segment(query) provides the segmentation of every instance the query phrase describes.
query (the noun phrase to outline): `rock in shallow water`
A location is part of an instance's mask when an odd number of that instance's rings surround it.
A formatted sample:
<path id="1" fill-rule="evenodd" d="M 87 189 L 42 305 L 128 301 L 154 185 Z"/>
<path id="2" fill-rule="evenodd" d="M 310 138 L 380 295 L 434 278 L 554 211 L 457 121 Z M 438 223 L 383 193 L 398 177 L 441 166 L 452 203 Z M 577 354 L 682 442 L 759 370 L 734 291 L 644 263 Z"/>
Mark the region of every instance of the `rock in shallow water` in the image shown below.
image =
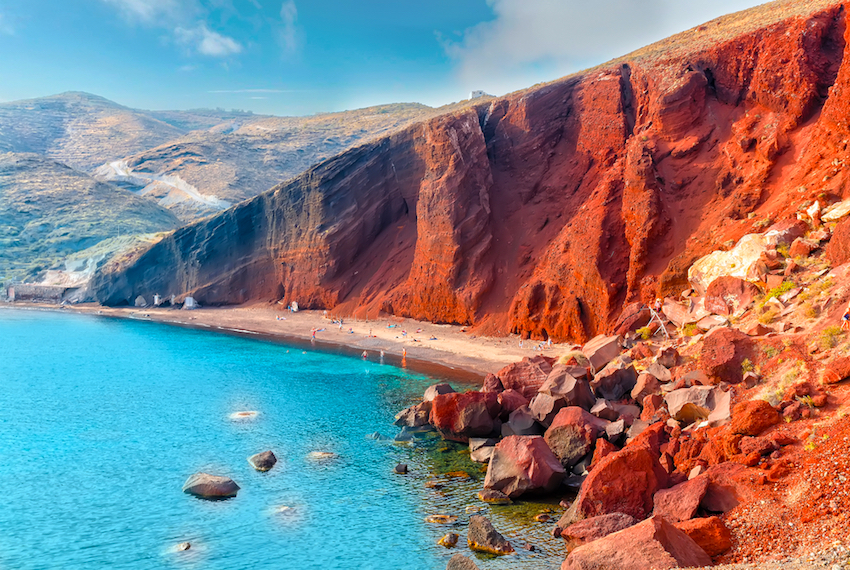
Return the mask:
<path id="1" fill-rule="evenodd" d="M 189 477 L 183 486 L 183 492 L 198 497 L 208 499 L 222 499 L 236 496 L 240 487 L 231 479 L 227 477 L 213 475 L 201 472 L 193 475 Z"/>
<path id="2" fill-rule="evenodd" d="M 471 550 L 481 552 L 498 555 L 504 555 L 514 553 L 512 545 L 496 530 L 488 519 L 479 515 L 471 515 L 469 521 L 469 526 L 467 532 L 468 545 Z"/>
<path id="3" fill-rule="evenodd" d="M 455 554 L 449 561 L 445 570 L 480 570 L 473 560 L 460 554 Z"/>
<path id="4" fill-rule="evenodd" d="M 247 459 L 249 463 L 255 470 L 263 472 L 269 471 L 277 462 L 277 458 L 272 451 L 268 450 L 251 456 Z"/>

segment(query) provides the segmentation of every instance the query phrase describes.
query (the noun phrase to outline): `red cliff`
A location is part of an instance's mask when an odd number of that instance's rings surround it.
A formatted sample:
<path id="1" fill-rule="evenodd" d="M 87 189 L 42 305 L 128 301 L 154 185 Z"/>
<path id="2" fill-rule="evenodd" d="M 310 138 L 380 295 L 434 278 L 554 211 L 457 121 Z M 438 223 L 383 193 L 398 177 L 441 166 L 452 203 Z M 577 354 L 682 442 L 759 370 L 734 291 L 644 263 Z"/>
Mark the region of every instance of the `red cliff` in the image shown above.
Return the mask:
<path id="1" fill-rule="evenodd" d="M 180 230 L 151 248 L 127 267 L 108 269 L 96 277 L 97 299 L 105 304 L 120 304 L 140 294 L 192 295 L 203 304 L 229 304 L 250 301 L 297 301 L 301 307 L 334 309 L 339 314 L 384 312 L 433 321 L 467 324 L 491 334 L 515 332 L 539 338 L 583 340 L 612 326 L 624 305 L 687 288 L 687 267 L 699 257 L 759 227 L 758 223 L 790 216 L 813 200 L 845 198 L 850 135 L 850 62 L 847 38 L 847 7 L 837 1 L 781 1 L 721 18 L 589 71 L 423 123 L 334 157 L 260 196 Z"/>

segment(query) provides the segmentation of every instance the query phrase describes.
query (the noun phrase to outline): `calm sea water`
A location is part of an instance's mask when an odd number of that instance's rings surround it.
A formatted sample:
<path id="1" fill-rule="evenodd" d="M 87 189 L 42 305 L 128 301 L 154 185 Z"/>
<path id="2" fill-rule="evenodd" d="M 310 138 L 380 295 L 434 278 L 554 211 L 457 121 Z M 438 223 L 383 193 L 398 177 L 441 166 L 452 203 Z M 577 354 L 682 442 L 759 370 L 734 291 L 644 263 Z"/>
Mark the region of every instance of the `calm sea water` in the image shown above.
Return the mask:
<path id="1" fill-rule="evenodd" d="M 453 553 L 434 543 L 445 531 L 459 532 L 463 543 L 467 510 L 483 509 L 518 546 L 530 540 L 538 549 L 511 557 L 510 567 L 558 568 L 561 546 L 547 535 L 548 528 L 528 522 L 547 505 L 525 504 L 491 510 L 473 499 L 484 473 L 464 456 L 462 447 L 427 437 L 410 446 L 368 437 L 375 432 L 393 438 L 393 413 L 414 401 L 435 378 L 370 361 L 263 341 L 149 323 L 33 311 L 0 310 L 0 481 L 4 482 L 0 511 L 0 570 L 121 568 L 306 569 L 439 569 Z M 196 470 L 230 476 L 243 488 L 235 499 L 212 503 L 182 494 L 182 482 Z M 269 473 L 256 473 L 245 460 L 249 455 L 271 448 L 280 461 Z M 427 514 L 455 514 L 460 520 L 443 528 L 423 522 Z M 258 410 L 260 415 L 251 421 L 232 421 L 228 415 L 239 410 Z M 411 464 L 410 476 L 393 475 L 391 468 L 400 461 Z M 508 568 L 507 560 L 478 561 L 486 568 Z M 310 459 L 314 451 L 334 452 L 336 460 Z M 192 549 L 178 553 L 174 547 L 187 540 Z M 425 486 L 425 481 L 440 481 L 444 489 Z"/>

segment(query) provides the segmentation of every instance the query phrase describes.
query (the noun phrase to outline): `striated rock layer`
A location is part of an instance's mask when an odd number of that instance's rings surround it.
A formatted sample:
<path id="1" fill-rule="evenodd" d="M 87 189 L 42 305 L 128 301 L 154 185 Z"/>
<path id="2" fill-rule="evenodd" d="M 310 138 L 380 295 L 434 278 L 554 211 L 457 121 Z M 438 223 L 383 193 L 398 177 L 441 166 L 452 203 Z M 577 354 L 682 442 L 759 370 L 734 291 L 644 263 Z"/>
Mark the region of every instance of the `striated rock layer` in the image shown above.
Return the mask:
<path id="1" fill-rule="evenodd" d="M 612 328 L 624 305 L 687 289 L 687 269 L 698 257 L 794 212 L 817 198 L 824 202 L 844 197 L 850 128 L 850 60 L 847 56 L 847 8 L 837 1 L 779 1 L 711 22 L 584 73 L 438 117 L 332 158 L 262 195 L 178 231 L 124 267 L 111 267 L 96 278 L 98 301 L 120 305 L 140 294 L 191 295 L 202 304 L 232 304 L 250 301 L 297 301 L 302 308 L 326 308 L 342 315 L 387 313 L 432 321 L 472 325 L 485 332 L 582 341 Z"/>

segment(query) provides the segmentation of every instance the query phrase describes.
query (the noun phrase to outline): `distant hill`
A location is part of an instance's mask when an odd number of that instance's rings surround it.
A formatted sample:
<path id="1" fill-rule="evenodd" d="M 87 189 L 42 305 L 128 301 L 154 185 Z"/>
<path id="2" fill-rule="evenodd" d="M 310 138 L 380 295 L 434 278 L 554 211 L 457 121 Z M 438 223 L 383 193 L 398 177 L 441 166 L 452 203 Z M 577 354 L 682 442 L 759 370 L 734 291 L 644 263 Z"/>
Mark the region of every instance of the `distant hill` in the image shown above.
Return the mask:
<path id="1" fill-rule="evenodd" d="M 177 138 L 196 128 L 208 128 L 226 121 L 253 115 L 213 110 L 148 112 L 131 109 L 99 96 L 80 92 L 69 92 L 46 97 L 0 104 L 0 152 L 29 152 L 43 155 L 83 171 L 89 171 L 103 163 L 148 149 Z"/>
<path id="2" fill-rule="evenodd" d="M 0 153 L 0 282 L 40 279 L 46 270 L 53 268 L 71 254 L 95 246 L 104 240 L 118 237 L 167 231 L 180 226 L 180 222 L 172 213 L 156 204 L 110 184 L 98 181 L 83 173 L 47 158 L 33 154 Z"/>
<path id="3" fill-rule="evenodd" d="M 246 117 L 236 118 L 206 130 L 194 131 L 180 138 L 103 166 L 94 173 L 98 179 L 111 181 L 151 198 L 173 211 L 185 222 L 220 211 L 235 203 L 254 196 L 302 172 L 314 164 L 367 141 L 453 109 L 468 106 L 468 101 L 437 109 L 414 103 L 384 105 L 349 111 L 302 117 Z"/>

